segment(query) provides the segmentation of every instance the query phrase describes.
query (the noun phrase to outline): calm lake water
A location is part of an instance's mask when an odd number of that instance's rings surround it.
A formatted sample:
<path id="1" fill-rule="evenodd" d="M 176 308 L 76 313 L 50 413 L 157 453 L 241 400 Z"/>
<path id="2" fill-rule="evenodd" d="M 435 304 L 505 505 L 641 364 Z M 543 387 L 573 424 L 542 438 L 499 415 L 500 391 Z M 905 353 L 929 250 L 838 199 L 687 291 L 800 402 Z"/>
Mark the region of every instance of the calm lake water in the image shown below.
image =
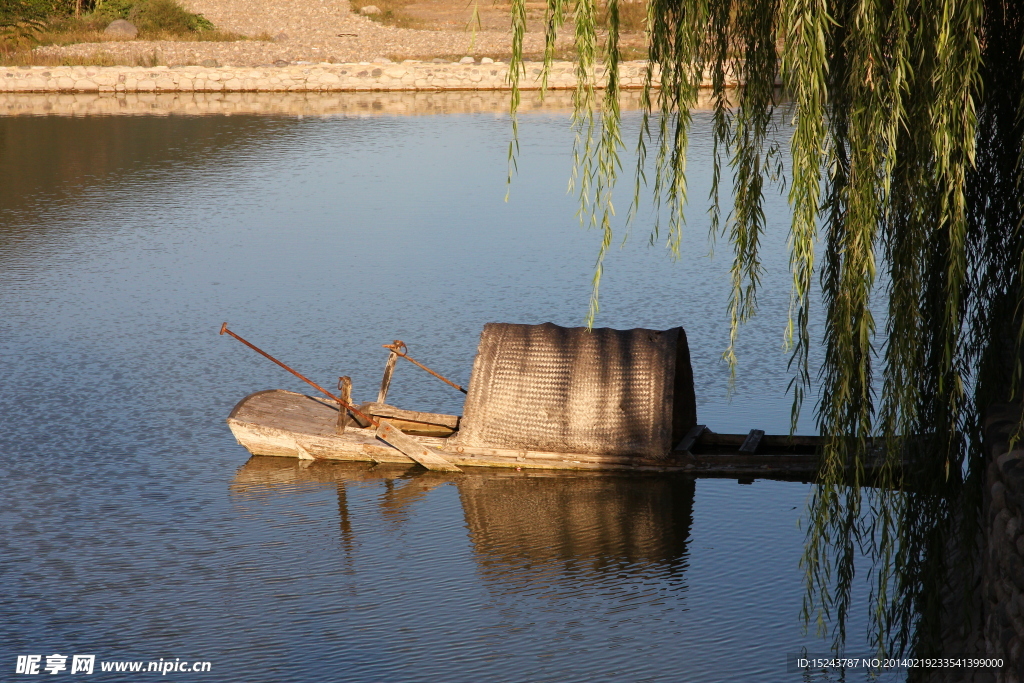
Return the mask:
<path id="1" fill-rule="evenodd" d="M 349 373 L 357 401 L 373 398 L 387 352 L 379 345 L 402 338 L 414 356 L 461 383 L 467 381 L 479 333 L 485 322 L 583 324 L 599 235 L 580 228 L 567 194 L 572 138 L 567 114 L 538 112 L 522 117 L 519 173 L 504 203 L 509 121 L 501 114 L 304 118 L 279 116 L 23 117 L 0 119 L 0 645 L 3 680 L 34 680 L 13 674 L 17 655 L 96 654 L 98 662 L 176 659 L 211 661 L 211 673 L 164 675 L 182 681 L 825 681 L 817 674 L 786 672 L 786 653 L 828 648 L 801 628 L 803 514 L 811 488 L 799 482 L 478 472 L 462 477 L 435 477 L 417 471 L 248 457 L 223 422 L 234 403 L 254 390 L 276 387 L 304 391 L 304 385 L 217 331 L 222 322 L 323 384 Z M 632 241 L 609 256 L 598 324 L 617 328 L 685 326 L 691 344 L 700 421 L 717 431 L 788 430 L 786 355 L 781 348 L 789 291 L 785 246 L 788 211 L 783 196 L 769 197 L 762 314 L 743 331 L 735 396 L 727 395 L 728 370 L 718 359 L 727 342 L 728 246 L 723 242 L 710 259 L 704 202 L 709 182 L 709 120 L 697 113 L 691 157 L 691 211 L 681 260 L 644 240 L 651 213 L 642 210 Z M 462 395 L 413 368 L 399 366 L 390 397 L 404 408 L 458 412 Z M 867 654 L 865 602 L 851 624 L 851 651 Z M 96 680 L 137 681 L 160 676 L 99 672 Z"/>

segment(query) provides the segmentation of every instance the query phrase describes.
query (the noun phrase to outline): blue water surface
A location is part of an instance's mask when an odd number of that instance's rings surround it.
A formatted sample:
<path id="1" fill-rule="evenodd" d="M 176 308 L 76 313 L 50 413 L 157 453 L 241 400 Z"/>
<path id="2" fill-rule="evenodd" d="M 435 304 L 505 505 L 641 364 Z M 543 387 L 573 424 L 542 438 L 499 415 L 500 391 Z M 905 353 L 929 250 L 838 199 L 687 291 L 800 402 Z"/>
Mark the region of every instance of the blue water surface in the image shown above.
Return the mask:
<path id="1" fill-rule="evenodd" d="M 579 227 L 574 196 L 566 194 L 573 137 L 566 112 L 523 114 L 518 173 L 505 200 L 509 119 L 503 114 L 343 117 L 231 116 L 24 117 L 0 119 L 0 667 L 2 680 L 33 680 L 14 673 L 17 655 L 95 654 L 98 661 L 209 660 L 210 673 L 124 674 L 96 670 L 96 680 L 430 682 L 491 681 L 825 681 L 819 674 L 786 672 L 786 653 L 827 650 L 827 643 L 801 630 L 803 515 L 811 490 L 805 483 L 762 480 L 545 476 L 488 471 L 439 480 L 416 471 L 248 457 L 223 422 L 234 403 L 256 389 L 306 387 L 216 330 L 222 322 L 328 387 L 340 374 L 352 375 L 356 400 L 373 399 L 386 355 L 380 344 L 402 338 L 413 356 L 465 384 L 481 329 L 487 321 L 583 325 L 600 235 Z M 685 326 L 691 346 L 700 421 L 718 432 L 788 431 L 787 358 L 782 345 L 789 300 L 786 242 L 789 215 L 784 195 L 768 195 L 761 313 L 741 333 L 734 395 L 720 355 L 728 343 L 729 245 L 708 243 L 709 117 L 698 111 L 694 123 L 686 236 L 678 261 L 658 242 L 648 247 L 649 205 L 641 206 L 631 239 L 608 254 L 597 325 L 624 328 Z M 390 399 L 410 409 L 458 412 L 463 396 L 410 366 L 398 367 Z M 850 626 L 851 648 L 866 651 L 866 602 Z M 808 409 L 799 431 L 814 433 Z M 631 187 L 616 200 L 624 215 Z"/>

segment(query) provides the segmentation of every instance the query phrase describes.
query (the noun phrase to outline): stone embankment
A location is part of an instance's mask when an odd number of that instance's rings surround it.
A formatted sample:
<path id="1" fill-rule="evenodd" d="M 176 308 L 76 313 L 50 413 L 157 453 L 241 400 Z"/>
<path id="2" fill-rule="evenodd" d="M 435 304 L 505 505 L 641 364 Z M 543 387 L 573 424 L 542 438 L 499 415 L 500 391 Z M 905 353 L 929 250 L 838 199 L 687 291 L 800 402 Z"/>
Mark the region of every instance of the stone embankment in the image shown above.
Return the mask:
<path id="1" fill-rule="evenodd" d="M 990 410 L 986 422 L 986 439 L 990 457 L 986 473 L 983 527 L 985 539 L 981 570 L 981 624 L 988 653 L 1006 657 L 1006 667 L 995 675 L 997 683 L 1024 683 L 1024 445 L 1018 442 L 1011 451 L 1010 438 L 1016 429 L 1021 416 L 1021 405 L 1002 405 Z"/>
<path id="2" fill-rule="evenodd" d="M 508 114 L 511 95 L 506 91 L 421 91 L 415 92 L 260 93 L 235 92 L 99 93 L 0 93 L 0 116 L 154 116 L 177 115 L 261 115 L 327 117 L 338 116 L 353 117 L 435 115 L 442 114 Z M 538 92 L 523 93 L 518 110 L 522 114 L 535 111 L 567 113 L 573 111 L 573 91 L 552 91 L 542 98 Z M 622 112 L 640 108 L 640 92 L 631 91 L 620 94 L 619 105 Z"/>
<path id="3" fill-rule="evenodd" d="M 475 90 L 509 90 L 508 65 L 500 62 L 444 63 L 409 61 L 395 63 L 382 60 L 376 63 L 366 62 L 343 64 L 328 63 L 265 67 L 164 66 L 148 67 L 96 67 L 84 66 L 50 67 L 0 67 L 0 92 L 15 93 L 38 92 L 302 92 Z M 552 65 L 548 78 L 548 89 L 574 89 L 577 82 L 574 63 L 558 62 Z M 620 67 L 620 84 L 625 89 L 637 89 L 643 86 L 646 62 L 624 62 Z M 522 89 L 541 89 L 541 63 L 527 63 L 519 84 Z M 595 74 L 600 83 L 605 70 L 600 66 Z"/>

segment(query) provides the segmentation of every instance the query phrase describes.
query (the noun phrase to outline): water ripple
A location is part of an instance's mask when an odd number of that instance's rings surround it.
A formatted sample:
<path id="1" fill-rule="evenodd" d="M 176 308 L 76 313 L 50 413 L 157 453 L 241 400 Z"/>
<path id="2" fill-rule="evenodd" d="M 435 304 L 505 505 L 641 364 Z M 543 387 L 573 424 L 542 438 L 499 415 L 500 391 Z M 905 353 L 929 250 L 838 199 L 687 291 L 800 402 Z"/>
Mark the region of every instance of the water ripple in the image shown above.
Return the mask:
<path id="1" fill-rule="evenodd" d="M 481 326 L 489 321 L 580 323 L 585 313 L 596 237 L 576 227 L 573 198 L 564 195 L 572 136 L 564 116 L 523 117 L 520 175 L 504 204 L 508 120 L 488 116 L 312 120 L 242 117 L 0 119 L 0 420 L 0 582 L 0 638 L 7 667 L 16 654 L 95 653 L 103 660 L 206 659 L 214 673 L 198 680 L 285 683 L 293 681 L 797 681 L 785 668 L 785 653 L 817 644 L 799 630 L 801 531 L 796 527 L 809 490 L 801 483 L 596 475 L 551 475 L 482 471 L 444 478 L 404 468 L 335 465 L 246 456 L 222 423 L 235 401 L 257 388 L 304 388 L 215 332 L 223 319 L 316 379 L 352 375 L 358 400 L 374 394 L 384 360 L 379 344 L 401 337 L 429 364 L 465 383 Z M 727 337 L 727 259 L 707 259 L 704 241 L 688 241 L 680 262 L 635 243 L 610 258 L 602 291 L 602 325 L 664 328 L 683 324 L 689 333 L 702 420 L 719 431 L 787 428 L 785 355 L 776 351 L 788 304 L 784 197 L 769 199 L 762 315 L 743 332 L 738 392 L 730 404 L 719 354 Z M 401 370 L 393 383 L 394 401 L 409 407 L 458 412 L 462 398 L 428 377 Z M 707 193 L 707 121 L 696 117 L 691 196 Z M 105 681 L 135 681 L 129 674 L 103 673 Z M 695 208 L 692 234 L 704 234 Z"/>

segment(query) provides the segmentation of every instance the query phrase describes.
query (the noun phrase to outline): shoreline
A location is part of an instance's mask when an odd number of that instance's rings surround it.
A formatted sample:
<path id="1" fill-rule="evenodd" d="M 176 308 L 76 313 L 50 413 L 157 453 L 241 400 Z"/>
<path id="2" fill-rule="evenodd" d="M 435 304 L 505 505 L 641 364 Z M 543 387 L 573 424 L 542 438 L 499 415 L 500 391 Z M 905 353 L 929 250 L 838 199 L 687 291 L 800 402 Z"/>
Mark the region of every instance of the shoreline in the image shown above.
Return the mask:
<path id="1" fill-rule="evenodd" d="M 491 91 L 442 90 L 438 91 L 342 92 L 176 92 L 108 93 L 42 92 L 0 93 L 0 118 L 42 116 L 218 116 L 245 115 L 325 118 L 332 117 L 424 116 L 455 114 L 478 114 L 509 115 L 511 91 Z M 573 91 L 560 90 L 549 92 L 542 99 L 539 91 L 524 92 L 518 110 L 520 114 L 541 113 L 567 114 L 573 112 Z M 620 94 L 619 103 L 621 111 L 632 111 L 640 109 L 640 91 L 633 90 Z"/>
<path id="2" fill-rule="evenodd" d="M 30 66 L 0 67 L 0 93 L 154 93 L 183 92 L 426 92 L 449 91 L 510 91 L 507 63 L 438 63 L 407 60 L 400 63 L 365 62 L 351 63 L 328 63 L 254 67 L 220 66 L 157 66 L 153 67 L 111 66 Z M 566 61 L 552 63 L 547 82 L 547 90 L 570 90 L 576 87 L 575 63 Z M 619 68 L 621 90 L 642 89 L 647 65 L 645 61 L 623 62 Z M 542 62 L 526 62 L 519 89 L 526 91 L 541 90 Z M 598 67 L 594 72 L 599 83 L 605 72 L 605 67 Z"/>

